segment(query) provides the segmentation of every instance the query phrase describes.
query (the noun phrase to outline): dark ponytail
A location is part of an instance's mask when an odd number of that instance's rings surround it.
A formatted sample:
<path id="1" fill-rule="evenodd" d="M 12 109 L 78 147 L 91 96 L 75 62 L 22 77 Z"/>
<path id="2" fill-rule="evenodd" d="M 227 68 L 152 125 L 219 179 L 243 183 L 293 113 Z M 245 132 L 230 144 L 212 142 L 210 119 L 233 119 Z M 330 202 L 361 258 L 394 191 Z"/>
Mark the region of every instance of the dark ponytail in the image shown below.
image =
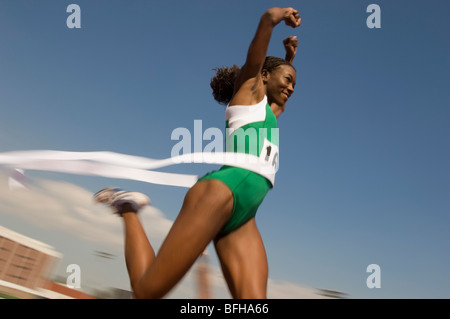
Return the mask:
<path id="1" fill-rule="evenodd" d="M 230 102 L 234 92 L 234 87 L 235 81 L 240 70 L 240 69 L 236 64 L 231 67 L 225 67 L 214 69 L 216 71 L 216 75 L 211 79 L 210 85 L 213 91 L 213 97 L 218 103 L 226 105 Z"/>

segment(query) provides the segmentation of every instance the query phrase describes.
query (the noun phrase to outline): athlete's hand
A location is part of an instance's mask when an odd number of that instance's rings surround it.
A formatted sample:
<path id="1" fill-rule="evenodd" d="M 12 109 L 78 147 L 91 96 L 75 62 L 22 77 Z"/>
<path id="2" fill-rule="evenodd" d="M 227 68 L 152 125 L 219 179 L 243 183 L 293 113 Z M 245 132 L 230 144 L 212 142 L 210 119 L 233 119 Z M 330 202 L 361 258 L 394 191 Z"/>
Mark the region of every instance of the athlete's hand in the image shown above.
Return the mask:
<path id="1" fill-rule="evenodd" d="M 296 36 L 289 36 L 289 37 L 283 40 L 283 42 L 286 52 L 286 56 L 285 60 L 289 61 L 291 64 L 293 61 L 295 56 L 296 56 L 298 44 L 298 40 Z"/>
<path id="2" fill-rule="evenodd" d="M 294 28 L 298 27 L 301 23 L 301 19 L 299 14 L 298 11 L 292 8 L 287 8 L 283 10 L 285 10 L 284 17 L 285 24 Z"/>
<path id="3" fill-rule="evenodd" d="M 285 24 L 294 28 L 300 26 L 301 20 L 298 11 L 292 8 L 281 8 L 275 7 L 266 11 L 266 12 L 263 17 L 267 17 L 272 22 L 274 26 L 281 22 L 281 21 L 285 21 Z"/>

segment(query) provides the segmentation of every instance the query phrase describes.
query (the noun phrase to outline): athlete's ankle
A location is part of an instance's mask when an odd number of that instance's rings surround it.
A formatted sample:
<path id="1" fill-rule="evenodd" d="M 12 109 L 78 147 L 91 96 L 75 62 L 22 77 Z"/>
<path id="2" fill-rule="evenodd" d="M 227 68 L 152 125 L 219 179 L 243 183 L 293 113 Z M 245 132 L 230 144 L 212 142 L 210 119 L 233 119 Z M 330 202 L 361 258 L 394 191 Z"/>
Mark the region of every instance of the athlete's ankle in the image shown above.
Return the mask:
<path id="1" fill-rule="evenodd" d="M 123 204 L 117 207 L 116 206 L 117 212 L 118 214 L 123 217 L 124 214 L 132 213 L 135 214 L 139 211 L 137 210 L 136 210 L 134 206 L 129 203 L 123 203 Z"/>

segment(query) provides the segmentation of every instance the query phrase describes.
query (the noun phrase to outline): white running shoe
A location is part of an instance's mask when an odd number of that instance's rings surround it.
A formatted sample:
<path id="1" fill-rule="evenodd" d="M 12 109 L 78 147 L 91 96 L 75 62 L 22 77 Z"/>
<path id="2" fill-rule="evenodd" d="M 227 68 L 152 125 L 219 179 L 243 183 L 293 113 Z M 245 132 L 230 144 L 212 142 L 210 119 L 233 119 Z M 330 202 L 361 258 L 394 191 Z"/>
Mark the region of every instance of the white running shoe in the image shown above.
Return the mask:
<path id="1" fill-rule="evenodd" d="M 131 192 L 125 191 L 119 188 L 110 187 L 101 190 L 94 195 L 94 199 L 98 202 L 105 204 L 111 207 L 115 213 L 119 214 L 123 213 L 122 208 L 124 204 L 128 204 L 134 212 L 138 212 L 141 208 L 150 204 L 150 198 L 144 194 L 136 192 Z"/>

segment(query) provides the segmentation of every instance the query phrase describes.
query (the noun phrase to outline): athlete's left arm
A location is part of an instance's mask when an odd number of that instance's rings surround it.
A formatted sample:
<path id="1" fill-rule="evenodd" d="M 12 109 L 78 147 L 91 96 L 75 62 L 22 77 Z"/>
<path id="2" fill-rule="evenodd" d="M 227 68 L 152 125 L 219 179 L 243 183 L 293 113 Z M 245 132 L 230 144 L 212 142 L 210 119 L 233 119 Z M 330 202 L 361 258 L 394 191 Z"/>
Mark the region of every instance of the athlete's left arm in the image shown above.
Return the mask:
<path id="1" fill-rule="evenodd" d="M 298 42 L 298 40 L 296 36 L 291 36 L 283 40 L 283 42 L 286 52 L 285 60 L 292 64 L 297 52 Z"/>

